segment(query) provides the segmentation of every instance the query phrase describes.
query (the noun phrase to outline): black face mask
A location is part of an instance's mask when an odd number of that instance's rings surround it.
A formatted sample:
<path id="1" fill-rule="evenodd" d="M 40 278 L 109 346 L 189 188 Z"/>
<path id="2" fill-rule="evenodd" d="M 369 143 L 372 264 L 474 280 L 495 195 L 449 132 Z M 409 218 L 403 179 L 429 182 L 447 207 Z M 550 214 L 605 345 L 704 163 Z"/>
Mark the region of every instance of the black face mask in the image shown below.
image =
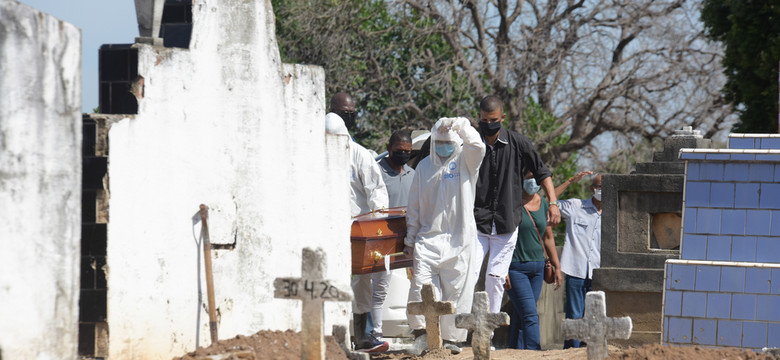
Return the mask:
<path id="1" fill-rule="evenodd" d="M 480 120 L 479 125 L 481 131 L 484 136 L 491 136 L 497 133 L 501 128 L 501 122 L 496 122 L 488 123 Z"/>
<path id="2" fill-rule="evenodd" d="M 401 151 L 395 151 L 397 152 L 392 152 L 390 155 L 390 159 L 395 163 L 399 165 L 403 165 L 407 163 L 410 159 L 411 155 L 409 152 Z"/>
<path id="3" fill-rule="evenodd" d="M 356 112 L 351 112 L 337 111 L 339 112 L 334 112 L 341 117 L 345 124 L 346 128 L 350 131 L 354 128 L 356 121 Z"/>

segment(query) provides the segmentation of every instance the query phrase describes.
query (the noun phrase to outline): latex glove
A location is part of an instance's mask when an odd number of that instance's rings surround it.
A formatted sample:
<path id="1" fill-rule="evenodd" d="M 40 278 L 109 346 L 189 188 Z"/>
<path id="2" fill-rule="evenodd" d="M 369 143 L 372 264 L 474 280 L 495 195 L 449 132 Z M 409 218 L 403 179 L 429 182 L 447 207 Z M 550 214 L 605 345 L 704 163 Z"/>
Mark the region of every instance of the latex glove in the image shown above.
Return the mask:
<path id="1" fill-rule="evenodd" d="M 409 257 L 412 257 L 414 253 L 414 247 L 410 246 L 405 246 L 403 250 L 404 254 Z"/>
<path id="2" fill-rule="evenodd" d="M 442 118 L 438 120 L 439 127 L 438 125 L 438 132 L 441 133 L 446 133 L 450 131 L 452 129 L 454 120 L 456 118 Z"/>

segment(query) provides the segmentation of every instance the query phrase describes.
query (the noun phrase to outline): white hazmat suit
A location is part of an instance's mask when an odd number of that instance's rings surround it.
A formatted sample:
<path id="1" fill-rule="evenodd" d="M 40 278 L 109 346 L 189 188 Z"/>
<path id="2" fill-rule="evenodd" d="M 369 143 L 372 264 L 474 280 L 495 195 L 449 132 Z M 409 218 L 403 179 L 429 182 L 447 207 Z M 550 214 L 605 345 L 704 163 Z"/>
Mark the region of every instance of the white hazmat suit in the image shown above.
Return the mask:
<path id="1" fill-rule="evenodd" d="M 381 171 L 372 154 L 366 149 L 350 139 L 348 146 L 350 154 L 349 162 L 350 196 L 350 205 L 352 217 L 378 209 L 389 208 L 389 199 Z M 354 296 L 353 305 L 353 313 L 358 314 L 369 313 L 372 309 L 372 291 L 371 274 L 352 275 L 352 287 Z M 349 135 L 342 119 L 336 113 L 327 113 L 326 118 L 326 132 L 330 134 Z M 351 227 L 352 220 L 348 220 Z"/>
<path id="2" fill-rule="evenodd" d="M 431 154 L 419 163 L 411 186 L 407 211 L 407 236 L 404 244 L 414 248 L 413 274 L 408 302 L 420 302 L 422 284 L 432 283 L 438 291 L 441 300 L 455 302 L 456 313 L 467 313 L 471 311 L 473 293 L 476 279 L 473 267 L 477 236 L 473 210 L 475 189 L 478 171 L 485 153 L 485 146 L 476 130 L 466 118 L 443 118 L 438 120 L 431 131 Z M 466 340 L 467 330 L 455 328 L 454 314 L 442 316 L 440 322 L 442 338 L 450 341 L 461 342 Z M 454 143 L 454 151 L 446 157 L 437 154 L 436 146 L 446 142 Z M 407 315 L 411 329 L 422 329 L 426 326 L 422 316 Z"/>

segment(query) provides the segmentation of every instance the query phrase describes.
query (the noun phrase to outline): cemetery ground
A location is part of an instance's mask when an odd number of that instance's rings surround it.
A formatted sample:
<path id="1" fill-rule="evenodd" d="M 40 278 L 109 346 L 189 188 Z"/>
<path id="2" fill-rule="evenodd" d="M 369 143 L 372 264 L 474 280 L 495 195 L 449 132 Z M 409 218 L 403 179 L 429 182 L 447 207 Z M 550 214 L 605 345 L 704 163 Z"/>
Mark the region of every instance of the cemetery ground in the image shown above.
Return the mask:
<path id="1" fill-rule="evenodd" d="M 300 334 L 292 331 L 270 331 L 264 330 L 250 336 L 237 336 L 233 338 L 221 340 L 215 345 L 200 349 L 177 358 L 174 360 L 297 360 L 301 358 L 301 347 Z M 735 348 L 706 348 L 697 346 L 685 347 L 663 346 L 658 343 L 637 348 L 631 347 L 624 349 L 609 345 L 609 359 L 637 360 L 684 359 L 715 359 L 774 360 L 773 356 Z M 491 358 L 497 360 L 550 360 L 587 359 L 585 347 L 578 349 L 534 351 L 530 350 L 498 349 L 491 352 Z M 463 352 L 457 355 L 452 355 L 443 350 L 439 350 L 416 357 L 401 350 L 392 350 L 398 346 L 391 346 L 391 351 L 371 355 L 371 360 L 437 360 L 441 359 L 464 360 L 474 358 L 470 346 L 463 347 Z M 348 360 L 346 354 L 341 350 L 333 337 L 327 336 L 325 359 L 332 360 Z"/>

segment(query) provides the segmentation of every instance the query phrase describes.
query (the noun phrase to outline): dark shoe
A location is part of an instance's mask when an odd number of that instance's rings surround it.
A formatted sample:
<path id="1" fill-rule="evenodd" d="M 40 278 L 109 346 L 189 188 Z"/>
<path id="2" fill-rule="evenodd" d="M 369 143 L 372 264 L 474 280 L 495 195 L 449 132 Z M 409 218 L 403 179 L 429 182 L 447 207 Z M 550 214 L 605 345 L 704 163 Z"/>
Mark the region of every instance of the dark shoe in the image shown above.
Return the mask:
<path id="1" fill-rule="evenodd" d="M 382 352 L 389 350 L 389 343 L 385 341 L 378 340 L 373 333 L 368 335 L 366 340 L 358 344 L 356 351 L 369 353 Z"/>
<path id="2" fill-rule="evenodd" d="M 412 330 L 412 335 L 415 339 L 421 336 L 426 334 L 426 330 L 424 329 L 414 329 L 416 330 Z"/>

